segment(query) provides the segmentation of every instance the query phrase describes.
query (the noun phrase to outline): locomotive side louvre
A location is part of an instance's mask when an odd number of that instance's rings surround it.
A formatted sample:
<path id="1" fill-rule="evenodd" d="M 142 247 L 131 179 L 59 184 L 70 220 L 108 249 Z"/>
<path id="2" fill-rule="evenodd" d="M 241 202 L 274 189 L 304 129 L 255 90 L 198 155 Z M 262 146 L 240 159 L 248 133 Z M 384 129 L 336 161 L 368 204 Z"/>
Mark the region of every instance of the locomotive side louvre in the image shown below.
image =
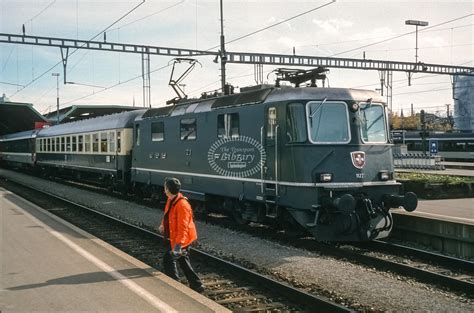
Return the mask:
<path id="1" fill-rule="evenodd" d="M 404 205 L 412 211 L 416 206 L 416 195 L 398 196 L 400 184 L 394 182 L 391 146 L 388 141 L 388 124 L 386 110 L 381 98 L 375 92 L 334 88 L 269 89 L 263 96 L 257 94 L 258 101 L 252 101 L 250 93 L 240 104 L 234 95 L 196 103 L 180 104 L 166 112 L 157 112 L 153 109 L 135 122 L 135 134 L 140 135 L 139 146 L 134 147 L 132 179 L 137 185 L 160 192 L 165 176 L 177 176 L 182 182 L 183 191 L 191 198 L 205 200 L 207 206 L 230 211 L 237 220 L 282 223 L 297 223 L 320 240 L 335 241 L 364 240 L 387 236 L 393 226 L 389 208 Z M 163 140 L 151 141 L 153 123 L 162 123 Z M 228 129 L 225 135 L 219 129 L 223 119 L 227 124 L 238 123 L 238 134 Z M 325 126 L 316 131 L 311 123 Z M 194 134 L 191 139 L 186 134 L 191 130 Z"/>
<path id="2" fill-rule="evenodd" d="M 131 157 L 133 141 L 133 134 L 132 125 L 136 115 L 143 114 L 144 110 L 121 113 L 54 126 L 41 130 L 36 139 L 36 162 L 38 167 L 53 175 L 62 174 L 84 179 L 99 181 L 122 189 L 128 185 L 130 178 Z"/>

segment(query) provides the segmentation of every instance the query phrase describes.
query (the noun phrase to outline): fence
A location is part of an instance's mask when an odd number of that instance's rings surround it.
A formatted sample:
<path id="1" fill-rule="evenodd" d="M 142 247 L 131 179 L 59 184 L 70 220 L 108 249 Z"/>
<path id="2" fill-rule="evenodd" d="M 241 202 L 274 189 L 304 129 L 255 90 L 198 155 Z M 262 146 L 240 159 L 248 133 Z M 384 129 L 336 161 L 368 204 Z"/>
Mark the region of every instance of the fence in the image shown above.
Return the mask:
<path id="1" fill-rule="evenodd" d="M 404 169 L 434 170 L 445 170 L 445 166 L 441 164 L 442 160 L 441 156 L 433 156 L 421 154 L 411 153 L 405 154 L 397 153 L 393 153 L 394 166 L 395 168 Z"/>

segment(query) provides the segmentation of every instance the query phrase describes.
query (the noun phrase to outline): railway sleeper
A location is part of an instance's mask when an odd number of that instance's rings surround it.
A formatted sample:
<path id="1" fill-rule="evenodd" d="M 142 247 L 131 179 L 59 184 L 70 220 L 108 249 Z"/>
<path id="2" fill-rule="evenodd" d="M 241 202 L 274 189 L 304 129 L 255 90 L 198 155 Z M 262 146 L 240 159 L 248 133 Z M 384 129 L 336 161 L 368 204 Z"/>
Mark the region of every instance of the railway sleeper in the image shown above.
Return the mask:
<path id="1" fill-rule="evenodd" d="M 223 299 L 219 300 L 216 300 L 214 301 L 222 305 L 226 304 L 237 303 L 248 301 L 256 301 L 260 299 L 265 299 L 266 297 L 262 295 L 252 295 L 248 296 L 244 296 L 240 297 Z"/>
<path id="2" fill-rule="evenodd" d="M 287 308 L 287 306 L 281 303 L 277 302 L 261 305 L 261 304 L 240 308 L 233 311 L 237 312 L 267 312 L 271 310 L 277 310 Z"/>
<path id="3" fill-rule="evenodd" d="M 232 281 L 226 280 L 216 280 L 218 281 L 209 282 L 205 282 L 203 283 L 205 287 L 209 287 L 221 285 L 228 285 L 233 283 Z"/>
<path id="4" fill-rule="evenodd" d="M 254 288 L 245 286 L 246 287 L 240 287 L 228 289 L 220 290 L 207 291 L 206 294 L 208 296 L 215 296 L 233 293 L 244 292 L 254 290 Z"/>

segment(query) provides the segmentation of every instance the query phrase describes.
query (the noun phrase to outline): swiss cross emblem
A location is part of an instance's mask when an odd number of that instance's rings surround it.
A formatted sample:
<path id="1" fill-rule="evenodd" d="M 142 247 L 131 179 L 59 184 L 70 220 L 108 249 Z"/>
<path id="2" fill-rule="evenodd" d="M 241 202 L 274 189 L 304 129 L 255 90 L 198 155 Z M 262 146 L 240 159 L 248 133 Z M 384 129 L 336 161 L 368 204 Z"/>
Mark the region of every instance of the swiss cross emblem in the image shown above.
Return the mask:
<path id="1" fill-rule="evenodd" d="M 351 152 L 351 156 L 352 162 L 355 168 L 361 169 L 364 167 L 365 163 L 365 152 L 359 151 L 353 151 L 355 152 Z"/>

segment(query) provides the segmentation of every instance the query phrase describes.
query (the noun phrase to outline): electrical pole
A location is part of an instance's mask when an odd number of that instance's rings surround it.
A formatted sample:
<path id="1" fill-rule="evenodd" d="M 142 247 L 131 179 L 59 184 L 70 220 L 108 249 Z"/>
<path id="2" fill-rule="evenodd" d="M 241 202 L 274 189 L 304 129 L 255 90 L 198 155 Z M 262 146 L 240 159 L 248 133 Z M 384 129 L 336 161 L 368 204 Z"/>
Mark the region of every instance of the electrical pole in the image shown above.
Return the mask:
<path id="1" fill-rule="evenodd" d="M 58 73 L 51 73 L 53 74 L 51 75 L 56 77 L 57 89 L 57 119 L 56 124 L 59 124 L 59 78 L 60 74 Z"/>
<path id="2" fill-rule="evenodd" d="M 422 144 L 422 151 L 423 155 L 426 155 L 426 134 L 427 136 L 426 127 L 426 122 L 425 111 L 421 109 L 420 113 L 421 131 L 420 136 L 421 134 Z"/>
<path id="3" fill-rule="evenodd" d="M 412 25 L 416 26 L 416 38 L 415 57 L 415 63 L 418 63 L 418 27 L 421 26 L 428 26 L 429 24 L 429 23 L 425 21 L 413 20 L 406 20 L 405 23 L 407 25 Z"/>
<path id="4" fill-rule="evenodd" d="M 224 28 L 223 23 L 223 0 L 220 0 L 220 7 L 221 25 L 220 46 L 221 67 L 221 86 L 223 94 L 227 94 L 226 89 L 226 68 L 225 70 L 227 60 L 225 48 Z"/>

